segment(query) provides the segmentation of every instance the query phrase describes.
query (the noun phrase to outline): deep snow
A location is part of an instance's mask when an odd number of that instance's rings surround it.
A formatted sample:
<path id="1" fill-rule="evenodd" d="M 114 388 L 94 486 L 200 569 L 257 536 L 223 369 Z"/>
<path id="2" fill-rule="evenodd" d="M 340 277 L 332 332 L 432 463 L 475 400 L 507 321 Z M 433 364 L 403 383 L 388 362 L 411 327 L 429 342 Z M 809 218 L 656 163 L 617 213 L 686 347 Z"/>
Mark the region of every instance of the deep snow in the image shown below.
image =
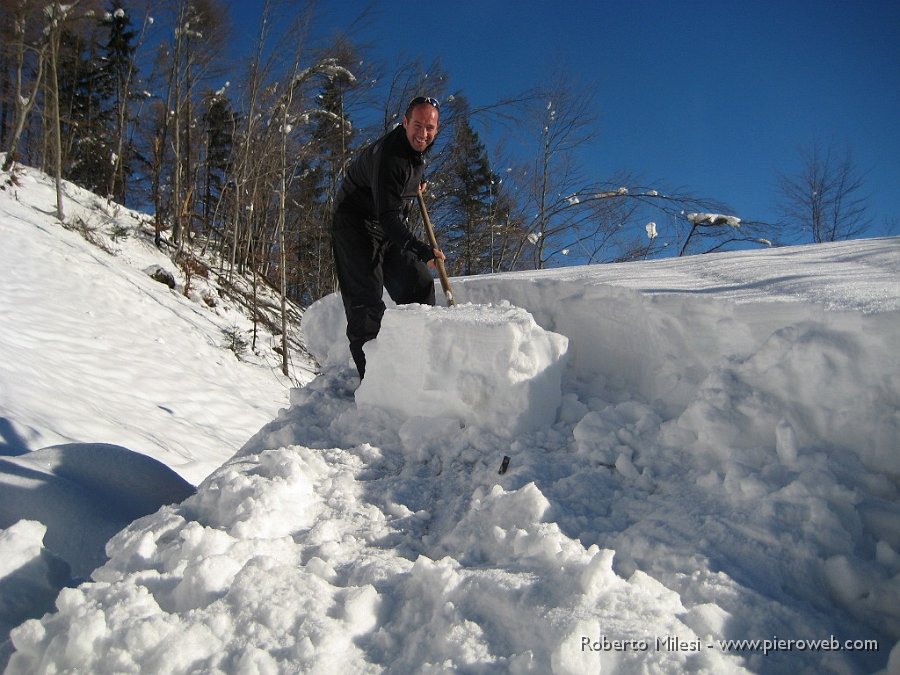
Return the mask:
<path id="1" fill-rule="evenodd" d="M 0 192 L 0 319 L 0 433 L 4 437 L 3 486 L 54 492 L 62 462 L 30 480 L 10 469 L 44 446 L 72 443 L 55 456 L 82 451 L 81 468 L 108 452 L 140 452 L 165 463 L 152 479 L 140 460 L 79 473 L 80 484 L 114 483 L 109 490 L 83 491 L 82 514 L 138 478 L 150 494 L 187 477 L 197 493 L 138 519 L 109 540 L 106 560 L 83 584 L 60 591 L 53 612 L 12 630 L 13 653 L 6 672 L 624 672 L 900 673 L 900 354 L 900 238 L 453 280 L 458 307 L 389 309 L 383 336 L 370 351 L 371 370 L 358 395 L 342 332 L 340 303 L 334 295 L 309 308 L 303 322 L 308 345 L 323 365 L 322 373 L 292 391 L 261 356 L 242 362 L 221 347 L 220 329 L 241 320 L 149 280 L 141 270 L 160 259 L 138 235 L 119 242 L 118 257 L 101 252 L 48 217 L 53 199 L 45 178 L 26 170 L 19 188 Z M 16 513 L 16 501 L 0 499 L 0 616 L 7 627 L 50 607 L 53 595 L 87 559 L 53 549 L 48 533 L 65 520 L 60 512 Z M 516 406 L 503 393 L 514 381 L 526 382 Z M 83 517 L 84 533 L 95 535 L 110 524 Z M 106 218 L 130 224 L 131 213 L 106 209 Z M 735 650 L 724 640 L 767 640 Z"/>

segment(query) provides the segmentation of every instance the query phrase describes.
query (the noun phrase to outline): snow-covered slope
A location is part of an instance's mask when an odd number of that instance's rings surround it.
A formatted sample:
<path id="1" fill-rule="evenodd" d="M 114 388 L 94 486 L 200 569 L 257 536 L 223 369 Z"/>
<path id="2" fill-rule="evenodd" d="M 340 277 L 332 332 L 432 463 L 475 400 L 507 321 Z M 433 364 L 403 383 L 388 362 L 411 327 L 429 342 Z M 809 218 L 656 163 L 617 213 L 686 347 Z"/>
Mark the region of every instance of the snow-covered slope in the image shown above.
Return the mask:
<path id="1" fill-rule="evenodd" d="M 260 426 L 285 403 L 290 382 L 279 376 L 273 338 L 262 330 L 258 356 L 247 351 L 241 361 L 228 348 L 227 331 L 236 331 L 249 339 L 250 323 L 234 302 L 219 296 L 216 280 L 194 276 L 188 298 L 177 266 L 152 245 L 152 230 L 145 218 L 67 183 L 66 220 L 81 223 L 90 237 L 112 251 L 88 243 L 79 232 L 62 228 L 54 219 L 55 197 L 51 179 L 23 166 L 14 186 L 1 176 L 5 188 L 0 194 L 0 268 L 3 274 L 0 314 L 2 320 L 0 413 L 3 436 L 9 451 L 22 452 L 53 444 L 72 442 L 108 442 L 157 458 L 197 484 L 246 440 L 249 429 Z M 144 270 L 160 265 L 180 280 L 175 291 L 150 278 Z M 310 369 L 303 365 L 296 376 L 308 381 Z"/>
<path id="2" fill-rule="evenodd" d="M 900 463 L 900 355 L 900 239 L 886 239 L 656 262 L 454 280 L 456 298 L 509 312 L 508 303 L 529 311 L 539 325 L 568 339 L 559 392 L 543 390 L 526 405 L 556 407 L 552 425 L 526 431 L 478 423 L 493 418 L 490 398 L 474 418 L 436 397 L 428 416 L 405 399 L 408 369 L 428 373 L 431 387 L 460 393 L 460 369 L 435 350 L 421 350 L 413 332 L 394 331 L 371 355 L 382 360 L 365 386 L 384 395 L 355 400 L 336 297 L 325 298 L 303 317 L 309 345 L 326 368 L 265 423 L 246 420 L 246 443 L 200 484 L 195 495 L 133 522 L 107 544 L 108 561 L 85 584 L 61 591 L 53 613 L 15 628 L 8 672 L 536 672 L 674 672 L 859 673 L 900 672 Z M 18 578 L 45 605 L 60 568 L 38 525 L 23 522 L 0 533 L 0 544 L 24 563 L 0 580 L 0 593 Z M 37 427 L 31 420 L 72 420 L 55 406 L 57 380 L 49 376 L 24 402 L 0 398 L 0 413 L 15 430 Z M 235 375 L 189 368 L 184 349 L 167 355 L 179 372 L 177 386 L 201 393 L 230 389 L 247 404 Z M 178 451 L 194 458 L 190 437 L 124 414 L 119 420 L 144 438 L 154 434 L 163 450 L 147 452 L 178 469 Z M 22 246 L 71 241 L 57 226 L 15 215 L 0 195 L 0 228 L 21 231 Z M 466 325 L 445 308 L 402 310 L 402 326 L 420 313 L 446 345 L 466 344 Z M 508 377 L 492 358 L 506 348 L 492 339 L 467 356 L 497 380 Z M 3 392 L 23 377 L 6 369 L 6 357 L 36 363 L 3 329 Z M 126 399 L 135 386 L 93 367 L 81 375 Z M 53 343 L 67 339 L 46 316 L 33 314 L 27 329 Z M 96 428 L 85 414 L 68 440 L 134 443 L 91 437 Z M 167 306 L 173 321 L 196 316 L 191 304 L 179 298 Z M 97 273 L 113 296 L 136 284 Z M 521 345 L 527 321 L 508 327 L 509 345 Z M 20 293 L 37 306 L 39 290 L 23 283 Z M 12 304 L 5 285 L 0 300 L 4 321 Z M 77 284 L 81 265 L 61 265 Z M 218 418 L 197 419 L 197 436 Z M 20 570 L 44 570 L 38 581 Z"/>
<path id="3" fill-rule="evenodd" d="M 256 354 L 246 349 L 239 360 L 228 347 L 235 332 L 249 340 L 251 325 L 235 298 L 217 292 L 222 280 L 194 275 L 189 292 L 176 264 L 152 245 L 152 226 L 147 218 L 65 183 L 68 230 L 54 220 L 55 196 L 51 180 L 36 171 L 20 166 L 14 179 L 0 173 L 0 462 L 0 529 L 8 528 L 0 537 L 0 644 L 13 626 L 50 608 L 61 585 L 86 576 L 105 559 L 105 540 L 137 517 L 194 492 L 192 487 L 228 458 L 287 401 L 291 382 L 279 374 L 274 338 L 261 326 Z M 169 271 L 178 282 L 174 290 L 150 278 L 146 270 L 156 267 Z M 296 356 L 294 375 L 301 383 L 311 377 L 312 365 Z M 240 288 L 241 278 L 232 278 L 230 288 Z"/>

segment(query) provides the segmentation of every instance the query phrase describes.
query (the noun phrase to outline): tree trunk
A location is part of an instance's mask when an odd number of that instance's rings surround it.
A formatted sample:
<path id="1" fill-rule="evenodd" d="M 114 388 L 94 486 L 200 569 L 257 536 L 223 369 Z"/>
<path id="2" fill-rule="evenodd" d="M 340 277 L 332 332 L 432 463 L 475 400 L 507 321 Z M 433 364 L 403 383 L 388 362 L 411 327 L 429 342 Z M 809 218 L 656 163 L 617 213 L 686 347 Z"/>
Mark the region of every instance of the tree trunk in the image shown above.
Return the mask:
<path id="1" fill-rule="evenodd" d="M 62 189 L 62 148 L 59 95 L 58 66 L 62 17 L 58 17 L 57 22 L 51 32 L 50 39 L 50 71 L 51 113 L 51 120 L 53 143 L 52 149 L 53 155 L 53 167 L 55 176 L 56 190 L 57 216 L 60 222 L 65 222 Z"/>

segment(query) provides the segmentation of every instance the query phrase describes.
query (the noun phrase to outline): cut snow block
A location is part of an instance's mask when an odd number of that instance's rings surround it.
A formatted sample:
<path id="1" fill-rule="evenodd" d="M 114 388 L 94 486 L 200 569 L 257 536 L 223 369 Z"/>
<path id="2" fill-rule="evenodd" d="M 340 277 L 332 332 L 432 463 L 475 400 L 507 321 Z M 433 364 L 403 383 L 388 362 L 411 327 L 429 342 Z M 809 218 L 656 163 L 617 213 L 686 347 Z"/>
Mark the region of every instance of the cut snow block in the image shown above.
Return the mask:
<path id="1" fill-rule="evenodd" d="M 301 329 L 306 346 L 318 364 L 323 368 L 334 366 L 345 366 L 352 363 L 346 332 L 347 324 L 341 294 L 333 293 L 318 300 L 306 309 L 301 320 Z"/>
<path id="2" fill-rule="evenodd" d="M 429 307 L 421 305 L 408 305 L 386 310 L 378 338 L 365 346 L 367 362 L 366 375 L 356 393 L 357 404 L 382 408 L 405 416 L 449 417 L 459 419 L 464 425 L 481 427 L 500 435 L 512 435 L 553 425 L 561 399 L 561 381 L 568 345 L 567 337 L 542 329 L 526 310 L 504 303 L 500 305 L 459 305 L 452 307 Z"/>

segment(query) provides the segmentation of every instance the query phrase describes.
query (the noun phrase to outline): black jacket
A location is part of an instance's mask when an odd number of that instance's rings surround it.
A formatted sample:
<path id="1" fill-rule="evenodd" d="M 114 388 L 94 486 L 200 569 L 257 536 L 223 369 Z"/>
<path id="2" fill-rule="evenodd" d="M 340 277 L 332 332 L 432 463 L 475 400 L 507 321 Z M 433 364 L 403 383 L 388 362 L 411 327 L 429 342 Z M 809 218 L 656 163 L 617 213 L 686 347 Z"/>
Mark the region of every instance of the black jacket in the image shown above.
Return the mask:
<path id="1" fill-rule="evenodd" d="M 411 200 L 416 198 L 418 187 L 422 180 L 425 166 L 425 152 L 418 152 L 411 147 L 407 139 L 404 126 L 400 125 L 364 149 L 348 166 L 336 197 L 336 212 L 359 215 L 370 229 L 374 228 L 376 236 L 381 233 L 402 249 L 410 251 L 423 261 L 431 260 L 434 256 L 431 246 L 415 238 L 406 224 Z"/>

